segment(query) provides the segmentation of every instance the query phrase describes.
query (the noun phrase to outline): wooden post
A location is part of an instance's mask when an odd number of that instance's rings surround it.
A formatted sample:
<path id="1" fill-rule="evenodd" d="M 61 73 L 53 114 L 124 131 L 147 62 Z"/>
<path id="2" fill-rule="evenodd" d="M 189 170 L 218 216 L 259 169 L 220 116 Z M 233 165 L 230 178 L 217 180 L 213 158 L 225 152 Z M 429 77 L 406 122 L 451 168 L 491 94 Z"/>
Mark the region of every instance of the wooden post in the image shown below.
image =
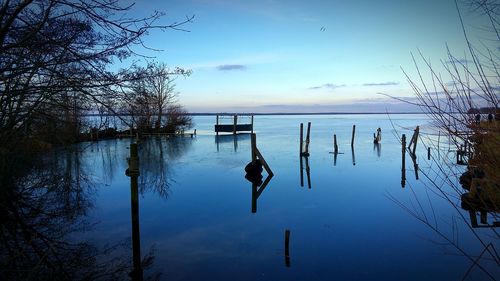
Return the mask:
<path id="1" fill-rule="evenodd" d="M 309 148 L 310 138 L 310 134 L 311 122 L 308 122 L 307 132 L 306 136 L 305 153 L 307 155 L 309 155 Z"/>
<path id="2" fill-rule="evenodd" d="M 419 126 L 417 126 L 415 130 L 409 145 L 408 148 L 413 144 L 413 148 L 411 152 L 413 158 L 416 158 L 416 149 L 418 140 L 419 132 Z"/>
<path id="3" fill-rule="evenodd" d="M 233 134 L 236 134 L 237 130 L 237 118 L 238 118 L 236 114 L 232 117 L 234 118 L 233 123 Z"/>
<path id="4" fill-rule="evenodd" d="M 406 178 L 405 161 L 406 140 L 406 136 L 404 133 L 402 136 L 402 170 L 401 185 L 404 189 L 405 185 Z"/>
<path id="5" fill-rule="evenodd" d="M 268 173 L 268 174 L 272 176 L 274 175 L 272 171 L 269 166 L 260 152 L 257 148 L 255 148 L 255 152 L 257 157 L 258 157 L 262 164 L 264 168 Z"/>
<path id="6" fill-rule="evenodd" d="M 285 230 L 285 263 L 286 267 L 290 267 L 290 253 L 289 249 L 290 235 L 290 230 L 286 229 L 288 230 Z"/>
<path id="7" fill-rule="evenodd" d="M 194 135 L 198 134 L 197 133 L 197 130 L 195 128 L 194 130 Z"/>
<path id="8" fill-rule="evenodd" d="M 251 155 L 252 163 L 255 163 L 257 155 L 256 152 L 256 136 L 253 132 L 251 135 Z"/>
<path id="9" fill-rule="evenodd" d="M 216 115 L 216 126 L 219 125 L 219 115 Z M 219 134 L 218 129 L 216 132 L 217 137 Z"/>
<path id="10" fill-rule="evenodd" d="M 352 148 L 354 145 L 355 131 L 356 125 L 353 125 L 352 133 L 351 146 Z"/>
<path id="11" fill-rule="evenodd" d="M 334 134 L 334 154 L 337 154 L 338 152 L 338 148 L 336 134 Z"/>
<path id="12" fill-rule="evenodd" d="M 251 115 L 251 133 L 253 134 L 254 119 L 254 117 L 255 116 Z"/>
<path id="13" fill-rule="evenodd" d="M 302 156 L 303 152 L 303 123 L 300 123 L 300 150 L 299 155 Z"/>

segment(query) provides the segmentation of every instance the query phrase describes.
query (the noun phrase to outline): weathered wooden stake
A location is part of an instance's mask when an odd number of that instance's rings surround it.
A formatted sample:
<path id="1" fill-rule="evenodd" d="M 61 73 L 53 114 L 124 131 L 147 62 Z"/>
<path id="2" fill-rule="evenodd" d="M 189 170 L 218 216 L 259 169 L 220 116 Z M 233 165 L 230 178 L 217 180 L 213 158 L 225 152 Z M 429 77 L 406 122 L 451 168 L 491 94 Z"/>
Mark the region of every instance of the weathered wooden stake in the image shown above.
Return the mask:
<path id="1" fill-rule="evenodd" d="M 305 153 L 307 155 L 309 155 L 309 148 L 310 138 L 310 134 L 311 122 L 308 122 L 307 132 L 306 136 Z"/>
<path id="2" fill-rule="evenodd" d="M 253 134 L 254 121 L 254 117 L 252 114 L 251 116 L 251 133 Z"/>
<path id="3" fill-rule="evenodd" d="M 416 158 L 416 149 L 418 140 L 419 132 L 419 126 L 417 126 L 415 130 L 411 140 L 408 146 L 408 149 L 411 149 L 412 158 Z M 413 145 L 413 148 L 410 147 Z"/>
<path id="4" fill-rule="evenodd" d="M 219 125 L 219 115 L 216 115 L 216 126 Z M 216 132 L 217 137 L 219 134 L 218 129 Z"/>
<path id="5" fill-rule="evenodd" d="M 236 114 L 232 117 L 234 118 L 233 123 L 233 134 L 236 134 L 237 130 L 237 118 L 238 118 Z"/>
<path id="6" fill-rule="evenodd" d="M 285 230 L 285 263 L 286 267 L 290 267 L 290 253 L 289 249 L 290 235 L 290 230 L 286 229 L 288 230 Z"/>
<path id="7" fill-rule="evenodd" d="M 352 148 L 354 145 L 355 131 L 356 125 L 353 125 L 352 133 L 351 146 Z"/>
<path id="8" fill-rule="evenodd" d="M 402 136 L 402 170 L 401 185 L 404 189 L 405 186 L 406 176 L 405 164 L 406 140 L 406 136 L 404 133 Z"/>
<path id="9" fill-rule="evenodd" d="M 256 135 L 252 133 L 251 136 L 251 155 L 252 163 L 255 163 L 257 155 L 256 152 L 257 148 L 256 147 Z"/>
<path id="10" fill-rule="evenodd" d="M 334 134 L 334 154 L 337 154 L 338 152 L 338 148 L 336 134 Z"/>
<path id="11" fill-rule="evenodd" d="M 268 173 L 268 174 L 272 176 L 273 175 L 274 175 L 272 171 L 262 155 L 258 149 L 257 148 L 255 149 L 256 155 L 259 159 L 264 167 Z"/>

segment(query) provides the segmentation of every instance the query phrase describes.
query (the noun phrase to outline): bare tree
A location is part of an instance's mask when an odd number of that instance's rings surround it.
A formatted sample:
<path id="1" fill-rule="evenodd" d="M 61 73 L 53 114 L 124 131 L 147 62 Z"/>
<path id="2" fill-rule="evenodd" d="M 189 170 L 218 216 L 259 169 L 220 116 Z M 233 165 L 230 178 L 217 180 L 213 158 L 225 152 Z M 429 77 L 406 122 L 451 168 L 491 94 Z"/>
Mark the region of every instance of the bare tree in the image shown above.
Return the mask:
<path id="1" fill-rule="evenodd" d="M 433 148 L 437 157 L 430 160 L 429 169 L 421 171 L 426 181 L 424 186 L 448 202 L 457 212 L 461 222 L 470 230 L 484 250 L 479 254 L 472 254 L 460 244 L 457 237 L 447 237 L 438 226 L 432 206 L 434 221 L 421 209 L 416 211 L 397 201 L 397 203 L 431 228 L 473 263 L 464 276 L 465 281 L 472 268 L 477 267 L 487 274 L 490 279 L 496 279 L 481 262 L 482 257 L 488 256 L 498 267 L 500 258 L 495 247 L 500 237 L 493 227 L 485 224 L 482 227 L 491 227 L 491 235 L 482 235 L 476 230 L 477 224 L 474 220 L 477 212 L 481 212 L 482 222 L 488 212 L 494 221 L 498 221 L 500 208 L 500 128 L 499 123 L 491 120 L 492 114 L 499 115 L 499 100 L 498 95 L 500 80 L 499 70 L 500 60 L 498 44 L 500 40 L 498 29 L 499 23 L 500 7 L 496 1 L 471 0 L 465 3 L 476 13 L 480 13 L 490 24 L 487 34 L 492 37 L 487 43 L 473 41 L 466 28 L 459 3 L 455 2 L 465 41 L 467 53 L 466 57 L 456 57 L 447 46 L 448 59 L 440 61 L 445 73 L 440 73 L 434 65 L 419 51 L 418 59 L 413 57 L 417 76 L 413 77 L 403 70 L 415 94 L 417 100 L 414 104 L 419 106 L 431 119 L 438 129 L 437 135 L 421 139 L 423 144 Z M 453 159 L 455 155 L 468 158 L 468 172 L 472 180 L 468 184 L 456 185 L 464 170 L 457 166 Z M 482 117 L 478 108 L 486 109 L 490 115 L 490 121 L 481 121 Z M 450 146 L 444 149 L 440 136 L 448 137 Z M 470 218 L 464 217 L 462 208 L 469 210 Z M 456 152 L 450 159 L 450 151 Z M 452 226 L 458 222 L 453 218 Z M 465 192 L 463 188 L 467 188 L 470 192 Z"/>
<path id="2" fill-rule="evenodd" d="M 122 60 L 136 54 L 131 48 L 144 46 L 142 39 L 151 29 L 181 29 L 182 25 L 191 21 L 192 17 L 168 25 L 158 23 L 162 13 L 156 12 L 145 18 L 135 18 L 128 16 L 127 11 L 134 5 L 122 6 L 118 1 L 108 0 L 7 0 L 0 3 L 0 143 L 10 143 L 19 138 L 30 134 L 30 124 L 43 117 L 47 107 L 59 111 L 58 107 L 72 106 L 79 110 L 90 110 L 96 105 L 108 106 L 105 101 L 116 94 L 115 90 L 121 83 L 121 77 L 115 73 L 108 71 L 108 65 L 117 60 Z M 69 104 L 61 102 L 60 95 L 68 92 L 74 94 L 74 98 Z"/>
<path id="3" fill-rule="evenodd" d="M 151 62 L 145 67 L 136 66 L 127 75 L 127 80 L 131 81 L 129 89 L 125 94 L 126 98 L 123 99 L 127 102 L 128 112 L 132 117 L 138 128 L 150 130 L 154 128 L 157 131 L 164 129 L 173 134 L 179 126 L 181 128 L 191 125 L 190 118 L 187 113 L 177 102 L 177 94 L 174 82 L 178 76 L 186 77 L 191 74 L 191 70 L 186 70 L 179 67 L 171 69 L 164 63 Z M 185 114 L 185 119 L 179 118 L 181 113 Z"/>

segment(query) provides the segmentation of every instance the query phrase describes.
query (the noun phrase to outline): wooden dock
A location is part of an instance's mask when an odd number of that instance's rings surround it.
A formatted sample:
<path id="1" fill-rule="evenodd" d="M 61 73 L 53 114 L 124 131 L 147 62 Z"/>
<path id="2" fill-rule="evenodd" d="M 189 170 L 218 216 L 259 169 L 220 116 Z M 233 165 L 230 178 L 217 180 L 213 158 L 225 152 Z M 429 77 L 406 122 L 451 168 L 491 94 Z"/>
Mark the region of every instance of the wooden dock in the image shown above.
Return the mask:
<path id="1" fill-rule="evenodd" d="M 252 115 L 248 115 L 228 114 L 220 114 L 216 115 L 216 123 L 214 127 L 215 132 L 218 134 L 221 132 L 224 132 L 231 133 L 235 134 L 239 132 L 248 132 L 253 133 L 253 122 L 254 116 Z M 231 116 L 232 118 L 232 123 L 230 124 L 220 124 L 220 117 L 223 116 Z M 238 124 L 238 120 L 240 116 L 245 116 L 250 117 L 250 123 L 242 124 Z"/>

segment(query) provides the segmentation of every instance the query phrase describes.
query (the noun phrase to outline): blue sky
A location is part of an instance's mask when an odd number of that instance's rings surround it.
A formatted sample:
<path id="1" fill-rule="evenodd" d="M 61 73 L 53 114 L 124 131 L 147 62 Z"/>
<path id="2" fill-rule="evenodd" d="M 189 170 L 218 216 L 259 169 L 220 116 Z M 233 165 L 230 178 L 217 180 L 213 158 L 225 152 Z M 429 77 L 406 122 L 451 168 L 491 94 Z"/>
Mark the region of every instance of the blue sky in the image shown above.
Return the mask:
<path id="1" fill-rule="evenodd" d="M 405 69 L 410 75 L 416 75 L 410 52 L 415 53 L 419 50 L 439 68 L 440 60 L 446 60 L 446 43 L 456 55 L 465 54 L 465 45 L 454 0 L 419 0 L 346 1 L 248 0 L 172 0 L 168 1 L 138 1 L 131 11 L 136 15 L 148 15 L 154 10 L 164 11 L 163 23 L 179 22 L 187 16 L 195 15 L 194 22 L 183 26 L 191 32 L 172 31 L 153 31 L 145 40 L 147 45 L 164 51 L 146 53 L 169 65 L 193 69 L 191 77 L 178 79 L 176 88 L 179 93 L 179 102 L 192 112 L 298 112 L 353 111 L 396 111 L 407 110 L 408 106 L 387 98 L 379 93 L 400 97 L 412 97 L 412 91 L 401 69 Z M 481 37 L 481 18 L 464 11 L 466 22 L 472 36 Z"/>

